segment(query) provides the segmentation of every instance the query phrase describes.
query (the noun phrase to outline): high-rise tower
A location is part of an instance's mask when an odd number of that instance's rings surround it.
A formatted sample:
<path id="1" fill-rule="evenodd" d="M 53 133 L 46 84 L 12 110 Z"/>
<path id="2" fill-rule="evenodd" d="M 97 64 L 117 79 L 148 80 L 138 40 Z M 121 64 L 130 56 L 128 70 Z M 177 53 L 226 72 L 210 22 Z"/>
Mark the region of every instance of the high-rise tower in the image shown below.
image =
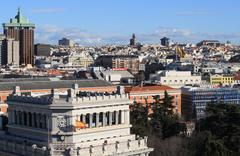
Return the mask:
<path id="1" fill-rule="evenodd" d="M 133 32 L 132 37 L 130 40 L 130 46 L 135 46 L 136 44 L 136 38 L 134 33 Z"/>
<path id="2" fill-rule="evenodd" d="M 3 23 L 4 35 L 5 33 L 6 38 L 12 38 L 17 41 L 19 41 L 20 60 L 20 64 L 23 65 L 31 64 L 32 66 L 34 63 L 34 32 L 35 24 L 29 22 L 29 20 L 23 16 L 21 11 L 19 7 L 17 15 L 16 14 L 15 18 L 12 19 L 11 18 L 9 23 Z"/>

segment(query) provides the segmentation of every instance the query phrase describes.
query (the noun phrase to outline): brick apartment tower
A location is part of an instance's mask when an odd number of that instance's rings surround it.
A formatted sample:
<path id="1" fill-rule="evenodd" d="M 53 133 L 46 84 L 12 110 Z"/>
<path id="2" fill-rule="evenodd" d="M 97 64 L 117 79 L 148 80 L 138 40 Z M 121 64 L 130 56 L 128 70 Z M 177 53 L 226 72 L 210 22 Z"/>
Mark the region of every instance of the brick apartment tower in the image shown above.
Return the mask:
<path id="1" fill-rule="evenodd" d="M 12 38 L 19 42 L 20 61 L 20 65 L 26 65 L 30 64 L 33 65 L 34 63 L 34 32 L 35 24 L 29 22 L 29 20 L 23 16 L 21 11 L 19 7 L 17 15 L 16 14 L 15 18 L 12 19 L 11 18 L 9 23 L 3 23 L 3 27 L 5 36 L 8 38 Z"/>

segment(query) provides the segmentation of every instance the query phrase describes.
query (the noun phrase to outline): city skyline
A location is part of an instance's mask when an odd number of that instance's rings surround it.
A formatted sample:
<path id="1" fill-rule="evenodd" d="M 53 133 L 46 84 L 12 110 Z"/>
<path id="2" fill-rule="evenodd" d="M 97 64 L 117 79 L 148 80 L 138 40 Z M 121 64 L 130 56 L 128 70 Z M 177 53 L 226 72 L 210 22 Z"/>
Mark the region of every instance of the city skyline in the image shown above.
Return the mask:
<path id="1" fill-rule="evenodd" d="M 30 21 L 36 23 L 36 28 L 35 43 L 47 43 L 56 44 L 58 39 L 65 37 L 72 39 L 83 45 L 119 44 L 128 44 L 132 33 L 136 34 L 137 42 L 148 43 L 160 43 L 160 38 L 166 36 L 177 42 L 191 42 L 195 43 L 204 39 L 217 39 L 223 42 L 229 40 L 235 44 L 240 44 L 240 32 L 238 29 L 240 22 L 235 19 L 240 13 L 237 9 L 240 3 L 235 1 L 229 2 L 222 0 L 217 3 L 211 2 L 204 0 L 200 2 L 193 2 L 188 0 L 179 2 L 176 0 L 172 0 L 167 2 L 161 1 L 154 1 L 150 3 L 146 1 L 133 1 L 129 2 L 125 0 L 117 2 L 114 2 L 109 0 L 102 2 L 92 0 L 87 2 L 65 1 L 60 3 L 54 0 L 50 2 L 46 0 L 40 2 L 29 2 L 25 0 L 19 1 L 14 0 L 7 2 L 3 2 L 3 6 L 11 6 L 11 8 L 7 7 L 2 8 L 0 11 L 3 16 L 0 19 L 1 23 L 8 21 L 8 19 L 15 15 L 18 7 L 22 8 L 24 16 L 30 19 Z"/>

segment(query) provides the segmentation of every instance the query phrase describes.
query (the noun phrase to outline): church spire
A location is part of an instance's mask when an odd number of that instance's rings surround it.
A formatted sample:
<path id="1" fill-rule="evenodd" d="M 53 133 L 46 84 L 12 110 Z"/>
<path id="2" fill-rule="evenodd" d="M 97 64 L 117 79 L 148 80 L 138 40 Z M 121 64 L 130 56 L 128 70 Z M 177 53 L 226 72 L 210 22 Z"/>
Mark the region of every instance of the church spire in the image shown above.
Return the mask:
<path id="1" fill-rule="evenodd" d="M 18 7 L 18 15 L 21 14 L 21 9 L 22 8 Z"/>

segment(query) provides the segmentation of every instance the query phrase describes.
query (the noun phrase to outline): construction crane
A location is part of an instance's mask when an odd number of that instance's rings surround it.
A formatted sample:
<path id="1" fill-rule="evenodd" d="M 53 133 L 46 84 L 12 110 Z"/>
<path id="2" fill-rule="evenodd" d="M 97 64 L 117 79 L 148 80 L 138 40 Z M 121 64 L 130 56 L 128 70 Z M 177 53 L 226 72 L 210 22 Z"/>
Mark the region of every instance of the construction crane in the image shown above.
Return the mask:
<path id="1" fill-rule="evenodd" d="M 177 46 L 175 50 L 176 52 L 176 56 L 177 54 L 180 58 L 184 58 L 186 54 L 182 48 L 178 46 Z"/>

